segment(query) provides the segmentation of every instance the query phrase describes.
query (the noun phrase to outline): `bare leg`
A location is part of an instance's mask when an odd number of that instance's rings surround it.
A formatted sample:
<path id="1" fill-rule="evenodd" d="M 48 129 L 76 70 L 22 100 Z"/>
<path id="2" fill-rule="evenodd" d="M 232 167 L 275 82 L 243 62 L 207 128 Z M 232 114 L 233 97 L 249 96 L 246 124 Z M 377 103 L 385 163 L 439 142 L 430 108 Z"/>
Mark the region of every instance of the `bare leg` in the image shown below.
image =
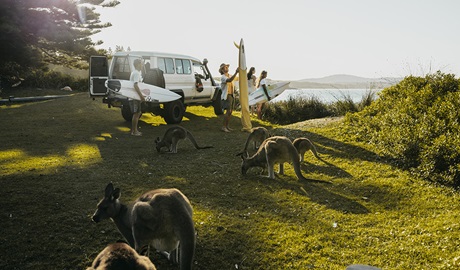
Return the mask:
<path id="1" fill-rule="evenodd" d="M 131 134 L 134 135 L 139 136 L 143 134 L 138 131 L 138 121 L 141 115 L 140 113 L 134 113 L 132 117 L 132 119 Z"/>
<path id="2" fill-rule="evenodd" d="M 228 128 L 229 123 L 232 111 L 229 109 L 227 109 L 226 114 L 224 116 L 222 131 L 226 132 L 230 132 L 230 130 Z"/>

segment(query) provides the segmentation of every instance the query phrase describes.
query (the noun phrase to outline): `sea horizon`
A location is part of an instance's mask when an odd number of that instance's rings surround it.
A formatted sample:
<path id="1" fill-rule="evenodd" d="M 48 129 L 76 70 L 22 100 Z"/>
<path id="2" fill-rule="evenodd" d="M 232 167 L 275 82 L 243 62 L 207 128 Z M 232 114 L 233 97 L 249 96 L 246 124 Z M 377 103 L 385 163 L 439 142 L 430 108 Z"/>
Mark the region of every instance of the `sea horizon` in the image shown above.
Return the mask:
<path id="1" fill-rule="evenodd" d="M 321 102 L 330 103 L 345 99 L 349 97 L 355 102 L 360 102 L 365 94 L 371 91 L 375 92 L 376 94 L 382 90 L 382 89 L 357 88 L 353 89 L 336 89 L 338 88 L 315 89 L 311 89 L 287 89 L 277 97 L 273 99 L 273 102 L 286 101 L 290 98 L 298 99 L 302 98 L 306 99 L 315 98 L 319 99 Z"/>

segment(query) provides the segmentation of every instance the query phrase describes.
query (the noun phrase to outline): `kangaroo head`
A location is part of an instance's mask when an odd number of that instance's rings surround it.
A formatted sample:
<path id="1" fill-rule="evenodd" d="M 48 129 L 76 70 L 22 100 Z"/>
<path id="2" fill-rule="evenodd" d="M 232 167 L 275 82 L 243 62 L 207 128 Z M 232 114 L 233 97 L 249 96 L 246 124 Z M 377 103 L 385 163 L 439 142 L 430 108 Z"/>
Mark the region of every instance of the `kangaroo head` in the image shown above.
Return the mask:
<path id="1" fill-rule="evenodd" d="M 120 204 L 119 200 L 121 193 L 119 188 L 114 189 L 113 184 L 109 183 L 106 187 L 104 197 L 97 205 L 97 209 L 92 218 L 93 221 L 97 223 L 98 222 L 105 219 L 112 218 L 116 215 Z"/>
<path id="2" fill-rule="evenodd" d="M 165 145 L 165 143 L 161 141 L 160 137 L 157 137 L 154 142 L 155 142 L 157 152 L 160 152 L 162 147 L 166 146 Z"/>
<path id="3" fill-rule="evenodd" d="M 248 156 L 248 152 L 246 151 L 242 153 L 240 153 L 240 155 L 242 159 L 241 169 L 242 175 L 246 175 L 246 173 L 250 167 L 250 165 L 247 158 Z"/>

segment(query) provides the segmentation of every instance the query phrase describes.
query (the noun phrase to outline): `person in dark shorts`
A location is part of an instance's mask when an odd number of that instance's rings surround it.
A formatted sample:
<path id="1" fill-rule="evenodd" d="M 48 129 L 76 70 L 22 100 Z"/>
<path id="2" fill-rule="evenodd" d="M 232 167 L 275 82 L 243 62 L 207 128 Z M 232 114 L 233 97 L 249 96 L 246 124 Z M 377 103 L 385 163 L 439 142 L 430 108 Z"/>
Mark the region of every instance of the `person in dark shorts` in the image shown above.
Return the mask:
<path id="1" fill-rule="evenodd" d="M 131 135 L 136 136 L 142 136 L 142 134 L 138 129 L 138 121 L 141 116 L 141 103 L 145 101 L 144 97 L 141 92 L 138 86 L 138 82 L 142 82 L 141 68 L 142 70 L 142 60 L 140 59 L 135 59 L 133 65 L 134 63 L 135 70 L 132 71 L 130 77 L 130 81 L 134 81 L 134 87 L 136 91 L 140 97 L 140 100 L 129 99 L 129 103 L 132 114 L 133 114 L 132 119 L 131 131 Z"/>
<path id="2" fill-rule="evenodd" d="M 234 101 L 233 91 L 234 91 L 233 81 L 238 73 L 240 68 L 237 68 L 235 74 L 231 76 L 228 74 L 229 69 L 229 64 L 222 63 L 219 68 L 219 72 L 222 76 L 221 77 L 221 81 L 222 97 L 221 95 L 222 103 L 222 107 L 226 112 L 224 116 L 223 125 L 221 130 L 225 132 L 230 132 L 232 129 L 229 128 L 229 122 L 232 114 Z"/>

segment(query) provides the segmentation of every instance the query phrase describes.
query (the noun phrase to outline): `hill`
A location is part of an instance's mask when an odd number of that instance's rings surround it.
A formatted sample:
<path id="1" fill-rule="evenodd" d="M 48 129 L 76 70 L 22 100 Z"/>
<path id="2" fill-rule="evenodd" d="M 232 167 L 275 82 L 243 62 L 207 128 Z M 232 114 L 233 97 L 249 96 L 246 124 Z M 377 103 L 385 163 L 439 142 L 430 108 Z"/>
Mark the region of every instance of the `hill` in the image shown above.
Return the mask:
<path id="1" fill-rule="evenodd" d="M 363 88 L 382 89 L 398 83 L 402 78 L 391 77 L 373 78 L 367 78 L 350 75 L 342 74 L 337 74 L 320 78 L 316 78 L 304 79 L 292 82 L 291 83 L 291 87 L 298 88 L 339 88 L 349 89 L 356 88 Z"/>

